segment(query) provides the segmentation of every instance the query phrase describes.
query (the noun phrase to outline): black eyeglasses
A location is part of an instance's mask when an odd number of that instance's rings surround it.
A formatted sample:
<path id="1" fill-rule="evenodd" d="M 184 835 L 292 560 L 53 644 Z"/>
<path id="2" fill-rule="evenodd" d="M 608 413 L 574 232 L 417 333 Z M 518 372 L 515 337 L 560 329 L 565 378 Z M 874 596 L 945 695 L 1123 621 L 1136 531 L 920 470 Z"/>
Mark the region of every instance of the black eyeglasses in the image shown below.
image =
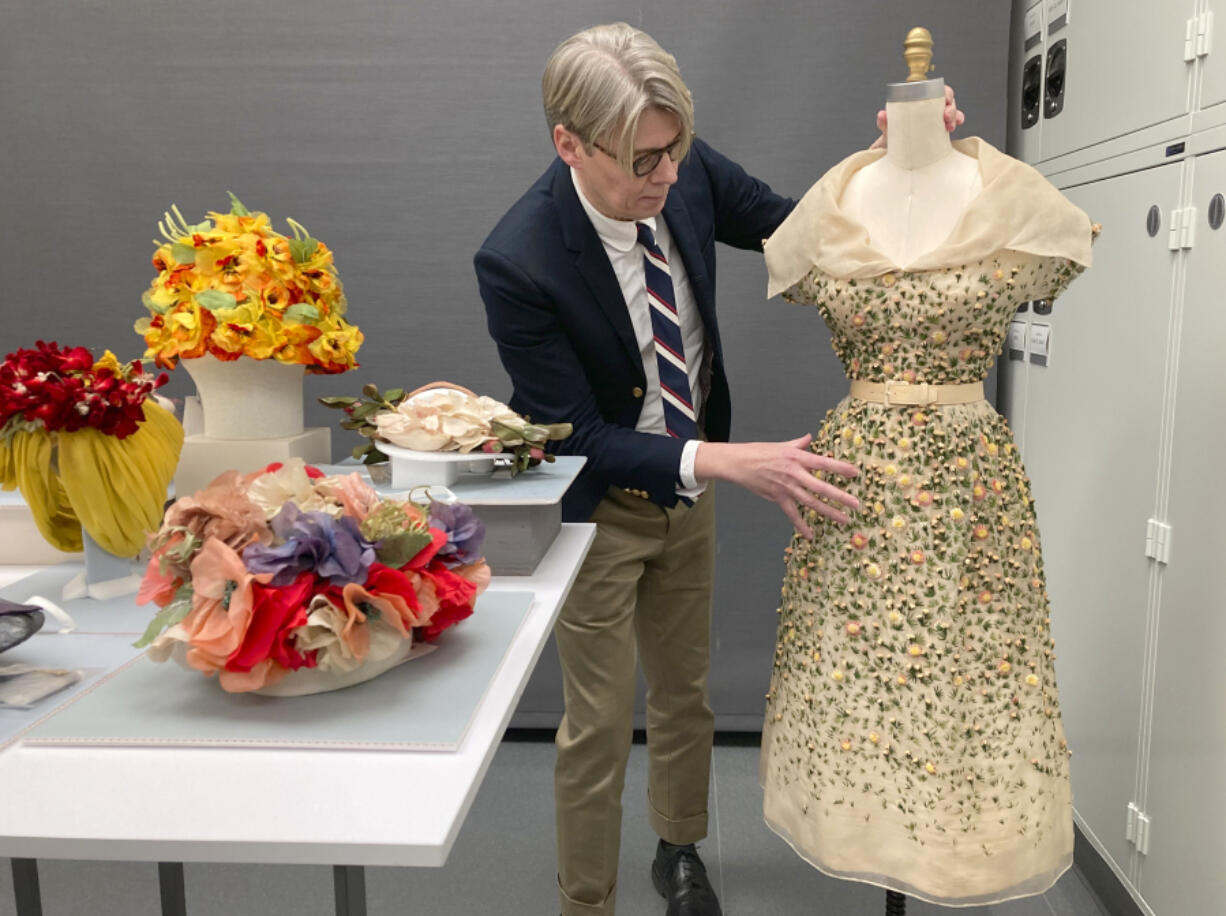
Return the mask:
<path id="1" fill-rule="evenodd" d="M 666 147 L 648 151 L 636 157 L 632 162 L 632 172 L 637 177 L 645 177 L 653 172 L 657 167 L 666 153 L 673 162 L 678 161 L 677 152 L 681 146 L 685 135 L 680 133 L 677 138 Z M 618 157 L 595 141 L 591 144 L 597 149 L 616 160 Z"/>

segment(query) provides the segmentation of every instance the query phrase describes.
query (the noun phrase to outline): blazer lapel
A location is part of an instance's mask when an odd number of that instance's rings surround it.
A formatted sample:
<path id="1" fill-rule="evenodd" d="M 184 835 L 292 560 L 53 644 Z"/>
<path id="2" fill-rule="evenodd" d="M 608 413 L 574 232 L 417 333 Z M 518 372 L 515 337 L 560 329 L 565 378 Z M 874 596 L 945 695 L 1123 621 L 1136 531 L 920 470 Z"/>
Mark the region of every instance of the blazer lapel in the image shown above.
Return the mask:
<path id="1" fill-rule="evenodd" d="M 666 222 L 686 269 L 697 306 L 709 338 L 717 339 L 717 328 L 715 322 L 715 303 L 714 290 L 707 274 L 706 265 L 699 246 L 699 241 L 687 208 L 680 194 L 674 189 L 668 196 L 662 215 Z"/>
<path id="2" fill-rule="evenodd" d="M 553 196 L 559 215 L 563 238 L 567 248 L 575 254 L 576 267 L 597 303 L 614 330 L 632 364 L 641 370 L 641 356 L 627 307 L 615 274 L 600 239 L 582 207 L 575 190 L 569 168 L 558 159 L 553 180 Z"/>

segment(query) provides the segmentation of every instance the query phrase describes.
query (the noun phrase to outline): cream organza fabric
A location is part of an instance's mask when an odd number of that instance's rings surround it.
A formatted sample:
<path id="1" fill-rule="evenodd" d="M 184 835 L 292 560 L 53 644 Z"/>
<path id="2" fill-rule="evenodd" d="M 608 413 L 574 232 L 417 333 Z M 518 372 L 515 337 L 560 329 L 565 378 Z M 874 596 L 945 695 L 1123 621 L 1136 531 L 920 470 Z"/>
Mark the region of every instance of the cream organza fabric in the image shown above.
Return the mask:
<path id="1" fill-rule="evenodd" d="M 947 906 L 983 905 L 1044 891 L 1070 865 L 1073 845 L 1067 747 L 1060 715 L 1040 536 L 1028 482 L 1008 425 L 987 402 L 910 408 L 843 398 L 815 432 L 813 450 L 853 463 L 862 471 L 846 488 L 861 501 L 848 526 L 810 517 L 815 539 L 794 538 L 786 553 L 778 637 L 763 735 L 761 772 L 765 818 L 805 859 L 828 874 L 880 885 Z M 865 230 L 840 211 L 838 198 L 853 173 L 881 153 L 857 153 L 824 176 L 766 245 L 771 291 L 819 309 L 850 379 L 958 385 L 984 380 L 1020 301 L 1057 297 L 1089 263 L 1093 229 L 1088 218 L 1033 170 L 976 139 L 955 144 L 978 161 L 984 186 L 947 240 L 903 269 L 874 250 Z"/>
<path id="2" fill-rule="evenodd" d="M 768 298 L 785 291 L 815 267 L 833 277 L 847 279 L 868 278 L 899 270 L 921 271 L 968 264 L 1003 249 L 1044 256 L 1064 257 L 1085 267 L 1091 266 L 1091 240 L 1088 217 L 1031 167 L 999 151 L 978 137 L 953 142 L 954 149 L 979 161 L 982 188 L 946 240 L 908 265 L 895 265 L 873 247 L 864 228 L 846 216 L 838 204 L 850 178 L 863 167 L 885 156 L 885 150 L 860 151 L 831 168 L 807 193 L 787 219 L 765 243 L 764 248 L 769 277 Z"/>

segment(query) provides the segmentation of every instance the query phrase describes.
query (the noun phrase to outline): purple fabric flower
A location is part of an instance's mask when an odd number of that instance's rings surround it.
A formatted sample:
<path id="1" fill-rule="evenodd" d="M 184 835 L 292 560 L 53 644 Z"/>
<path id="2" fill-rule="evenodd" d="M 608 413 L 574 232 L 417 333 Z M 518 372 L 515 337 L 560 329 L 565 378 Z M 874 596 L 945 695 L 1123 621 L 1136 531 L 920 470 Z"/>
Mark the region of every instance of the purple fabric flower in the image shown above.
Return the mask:
<path id="1" fill-rule="evenodd" d="M 436 555 L 446 567 L 452 568 L 473 563 L 481 559 L 481 551 L 485 533 L 485 525 L 467 505 L 461 503 L 447 504 L 432 501 L 430 509 L 430 525 L 447 533 L 447 541 Z"/>
<path id="2" fill-rule="evenodd" d="M 277 539 L 285 541 L 277 546 L 250 545 L 243 552 L 244 562 L 252 573 L 273 573 L 272 586 L 287 586 L 303 571 L 309 570 L 335 586 L 365 582 L 371 565 L 375 560 L 374 545 L 362 537 L 357 521 L 348 515 L 336 520 L 324 512 L 303 513 L 293 502 L 286 504 L 269 524 Z"/>

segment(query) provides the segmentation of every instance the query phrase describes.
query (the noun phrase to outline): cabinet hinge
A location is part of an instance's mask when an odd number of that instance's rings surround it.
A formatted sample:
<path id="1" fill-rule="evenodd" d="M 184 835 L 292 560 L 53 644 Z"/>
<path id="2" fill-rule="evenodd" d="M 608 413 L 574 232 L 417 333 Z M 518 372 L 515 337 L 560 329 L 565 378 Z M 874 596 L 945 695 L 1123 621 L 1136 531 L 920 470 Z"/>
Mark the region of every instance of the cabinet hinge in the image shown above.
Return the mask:
<path id="1" fill-rule="evenodd" d="M 1168 238 L 1168 248 L 1172 251 L 1192 248 L 1195 243 L 1197 208 L 1193 206 L 1171 210 Z"/>
<path id="2" fill-rule="evenodd" d="M 1151 558 L 1164 565 L 1170 563 L 1172 548 L 1172 527 L 1155 519 L 1149 519 L 1147 523 L 1146 544 L 1146 556 Z"/>
<path id="3" fill-rule="evenodd" d="M 1129 803 L 1127 807 L 1126 840 L 1133 845 L 1141 855 L 1147 855 L 1149 850 L 1151 823 L 1151 818 L 1139 809 L 1135 803 Z"/>
<path id="4" fill-rule="evenodd" d="M 1187 20 L 1185 27 L 1185 39 L 1183 59 L 1187 62 L 1191 62 L 1199 58 L 1207 56 L 1211 52 L 1214 15 L 1212 11 L 1207 11 L 1197 16 L 1194 16 Z"/>

